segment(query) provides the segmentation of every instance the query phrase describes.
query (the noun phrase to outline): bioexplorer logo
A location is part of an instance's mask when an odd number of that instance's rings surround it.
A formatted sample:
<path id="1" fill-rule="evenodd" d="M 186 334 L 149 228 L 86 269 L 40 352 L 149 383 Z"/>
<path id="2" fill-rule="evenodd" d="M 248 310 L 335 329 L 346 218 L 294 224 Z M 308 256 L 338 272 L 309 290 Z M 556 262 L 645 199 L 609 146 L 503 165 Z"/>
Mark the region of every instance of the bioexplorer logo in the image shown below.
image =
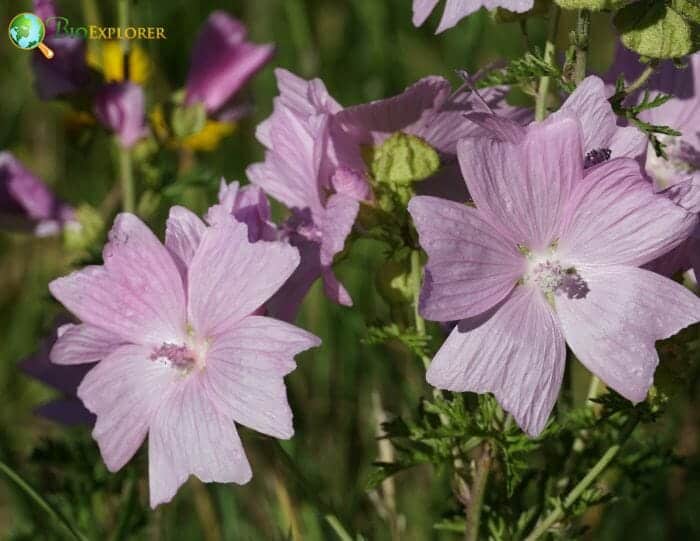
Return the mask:
<path id="1" fill-rule="evenodd" d="M 55 26 L 55 35 L 86 39 L 123 40 L 156 40 L 167 39 L 165 27 L 137 26 L 119 27 L 92 25 L 72 27 L 67 17 L 49 17 L 45 22 L 39 17 L 32 13 L 25 12 L 17 15 L 11 19 L 8 29 L 8 34 L 11 42 L 17 47 L 24 50 L 31 50 L 37 48 L 49 59 L 53 58 L 54 54 L 52 50 L 43 43 L 46 33 L 46 25 Z"/>
<path id="2" fill-rule="evenodd" d="M 47 25 L 55 24 L 56 28 L 55 33 L 60 36 L 76 37 L 85 39 L 120 40 L 158 40 L 167 39 L 166 33 L 164 27 L 140 26 L 130 26 L 123 28 L 121 27 L 92 25 L 72 27 L 67 17 L 51 17 L 46 20 Z"/>

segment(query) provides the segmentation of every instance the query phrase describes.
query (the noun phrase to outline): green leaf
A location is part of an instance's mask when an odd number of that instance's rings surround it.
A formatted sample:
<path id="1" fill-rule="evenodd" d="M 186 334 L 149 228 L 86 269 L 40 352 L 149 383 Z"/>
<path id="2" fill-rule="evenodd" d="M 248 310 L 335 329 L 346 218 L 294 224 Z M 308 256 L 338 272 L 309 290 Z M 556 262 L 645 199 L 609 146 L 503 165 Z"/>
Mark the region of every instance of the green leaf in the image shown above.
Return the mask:
<path id="1" fill-rule="evenodd" d="M 700 6 L 697 2 L 697 0 L 671 0 L 671 7 L 678 12 L 681 16 L 690 21 L 697 24 L 700 24 Z"/>
<path id="2" fill-rule="evenodd" d="M 629 0 L 554 0 L 558 5 L 565 9 L 573 10 L 580 9 L 587 9 L 592 11 L 615 10 L 620 8 L 629 2 Z"/>
<path id="3" fill-rule="evenodd" d="M 665 59 L 675 58 L 689 54 L 693 49 L 693 29 L 691 24 L 687 21 L 674 9 L 661 1 L 653 1 L 645 0 L 627 6 L 620 10 L 614 18 L 615 25 L 620 32 L 622 41 L 625 46 L 643 56 L 652 58 Z"/>
<path id="4" fill-rule="evenodd" d="M 371 157 L 370 168 L 375 182 L 400 186 L 404 186 L 416 181 L 424 179 L 437 172 L 440 166 L 440 160 L 436 151 L 421 138 L 399 132 L 392 135 L 380 145 L 371 150 Z"/>

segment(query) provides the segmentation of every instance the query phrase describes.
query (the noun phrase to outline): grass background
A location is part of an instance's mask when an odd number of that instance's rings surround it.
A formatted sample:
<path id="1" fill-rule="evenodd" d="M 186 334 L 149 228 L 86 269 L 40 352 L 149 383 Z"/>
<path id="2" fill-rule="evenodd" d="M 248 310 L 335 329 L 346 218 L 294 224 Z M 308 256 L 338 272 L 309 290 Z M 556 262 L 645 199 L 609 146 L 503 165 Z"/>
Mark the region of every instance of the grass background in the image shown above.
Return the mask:
<path id="1" fill-rule="evenodd" d="M 294 459 L 303 482 L 286 465 L 275 441 L 241 429 L 255 477 L 247 486 L 186 484 L 172 503 L 146 513 L 145 449 L 124 473 L 112 477 L 104 469 L 87 429 L 60 427 L 34 416 L 33 409 L 53 395 L 48 388 L 25 377 L 15 364 L 35 350 L 59 311 L 48 295 L 46 283 L 70 269 L 60 241 L 6 233 L 0 235 L 0 458 L 14 467 L 92 539 L 296 539 L 333 539 L 333 533 L 323 514 L 331 508 L 349 529 L 371 539 L 390 539 L 389 529 L 363 488 L 377 451 L 377 396 L 388 415 L 410 415 L 421 397 L 428 392 L 419 363 L 401 350 L 362 345 L 367 323 L 387 312 L 372 288 L 373 274 L 381 259 L 379 246 L 358 241 L 338 270 L 356 302 L 356 309 L 340 308 L 326 301 L 317 283 L 304 305 L 299 323 L 323 338 L 323 347 L 300 357 L 299 368 L 287 378 L 297 434 L 282 446 Z M 197 174 L 206 179 L 205 185 L 162 201 L 150 222 L 161 236 L 166 206 L 181 202 L 201 212 L 213 202 L 219 177 L 243 180 L 245 167 L 263 156 L 253 134 L 255 125 L 269 114 L 276 91 L 272 68 L 279 65 L 306 77 L 320 76 L 340 103 L 348 105 L 395 94 L 422 76 L 435 73 L 453 79 L 456 67 L 474 71 L 494 61 L 517 57 L 525 48 L 518 23 L 496 25 L 485 12 L 478 13 L 442 35 L 433 36 L 437 13 L 420 29 L 412 28 L 410 0 L 243 0 L 226 2 L 137 0 L 132 11 L 135 25 L 165 26 L 168 40 L 142 43 L 153 65 L 147 89 L 151 106 L 184 83 L 189 65 L 189 53 L 201 24 L 213 9 L 225 9 L 248 24 L 253 41 L 277 43 L 276 59 L 246 89 L 257 108 L 215 152 L 197 155 Z M 74 130 L 70 106 L 63 102 L 41 102 L 34 90 L 28 54 L 16 49 L 4 38 L 0 43 L 0 148 L 10 150 L 73 205 L 86 202 L 98 208 L 117 180 L 111 138 L 95 129 Z M 697 509 L 700 502 L 699 476 L 691 469 L 669 470 L 651 477 L 644 491 L 630 492 L 586 520 L 603 526 L 591 539 L 700 539 Z M 457 507 L 446 474 L 420 467 L 396 478 L 397 506 L 406 523 L 403 539 L 456 539 L 455 534 L 435 531 L 432 524 Z M 0 479 L 0 539 L 61 539 L 63 535 L 41 510 Z M 680 440 L 683 452 L 693 456 L 698 446 L 697 422 L 691 413 L 696 402 L 692 395 L 678 399 L 657 433 L 661 441 Z M 59 9 L 75 26 L 88 23 L 116 24 L 116 2 L 58 0 Z M 592 70 L 602 70 L 608 65 L 614 45 L 609 19 L 604 14 L 594 20 Z M 0 20 L 8 22 L 17 12 L 31 10 L 31 2 L 0 1 Z M 543 43 L 543 20 L 529 23 L 531 42 Z M 574 368 L 575 394 L 585 393 L 585 372 Z M 567 15 L 563 21 L 559 40 L 564 44 L 572 21 Z M 179 181 L 177 163 L 169 163 L 175 182 Z M 145 183 L 137 173 L 137 187 Z"/>

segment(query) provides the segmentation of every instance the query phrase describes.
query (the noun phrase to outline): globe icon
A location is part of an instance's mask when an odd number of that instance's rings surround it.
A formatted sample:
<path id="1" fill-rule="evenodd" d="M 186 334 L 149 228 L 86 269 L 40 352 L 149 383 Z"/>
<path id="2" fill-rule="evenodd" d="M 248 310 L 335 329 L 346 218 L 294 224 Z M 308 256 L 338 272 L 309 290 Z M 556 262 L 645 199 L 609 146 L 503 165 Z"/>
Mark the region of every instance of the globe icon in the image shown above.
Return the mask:
<path id="1" fill-rule="evenodd" d="M 38 47 L 42 42 L 45 36 L 45 29 L 43 21 L 37 15 L 30 13 L 20 13 L 11 20 L 9 27 L 9 36 L 12 43 L 21 49 L 28 50 Z"/>

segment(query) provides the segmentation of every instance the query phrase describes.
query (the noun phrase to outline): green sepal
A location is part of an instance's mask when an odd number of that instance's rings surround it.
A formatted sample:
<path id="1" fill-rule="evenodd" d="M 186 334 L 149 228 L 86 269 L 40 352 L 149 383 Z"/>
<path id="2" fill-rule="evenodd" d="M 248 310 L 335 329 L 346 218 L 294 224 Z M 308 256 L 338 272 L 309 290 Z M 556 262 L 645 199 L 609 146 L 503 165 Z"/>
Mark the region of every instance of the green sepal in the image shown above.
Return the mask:
<path id="1" fill-rule="evenodd" d="M 187 137 L 201 131 L 205 124 L 206 120 L 206 111 L 202 103 L 196 103 L 189 106 L 177 106 L 173 108 L 171 119 L 171 123 L 174 134 L 179 138 Z"/>
<path id="2" fill-rule="evenodd" d="M 421 138 L 399 132 L 393 134 L 380 145 L 367 150 L 366 157 L 375 183 L 387 184 L 395 186 L 406 186 L 416 181 L 424 179 L 437 172 L 440 166 L 440 160 L 436 151 Z"/>

